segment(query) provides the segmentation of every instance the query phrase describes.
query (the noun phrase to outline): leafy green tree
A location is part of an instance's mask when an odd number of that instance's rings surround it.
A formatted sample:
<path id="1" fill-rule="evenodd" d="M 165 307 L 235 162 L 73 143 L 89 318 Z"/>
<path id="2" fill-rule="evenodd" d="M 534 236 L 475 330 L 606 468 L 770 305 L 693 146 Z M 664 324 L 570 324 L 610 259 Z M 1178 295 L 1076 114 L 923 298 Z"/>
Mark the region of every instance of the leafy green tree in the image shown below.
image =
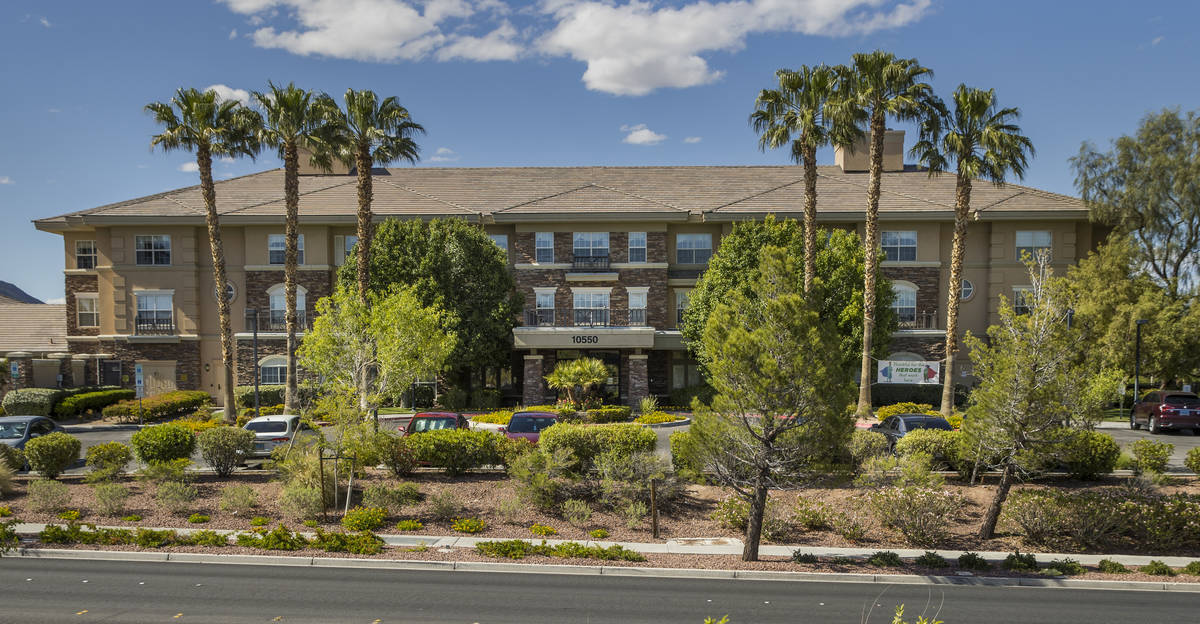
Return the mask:
<path id="1" fill-rule="evenodd" d="M 852 143 L 861 132 L 853 123 L 832 114 L 828 104 L 835 92 L 838 70 L 824 65 L 811 68 L 803 65 L 797 70 L 781 69 L 776 72 L 778 89 L 762 89 L 756 100 L 756 109 L 749 118 L 755 130 L 760 133 L 759 147 L 763 150 L 774 149 L 790 144 L 792 160 L 803 165 L 805 186 L 804 229 L 804 290 L 808 293 L 816 273 L 815 265 L 816 251 L 817 170 L 816 151 L 822 147 L 832 144 L 842 145 Z"/>
<path id="2" fill-rule="evenodd" d="M 443 310 L 447 329 L 459 337 L 449 361 L 459 376 L 468 369 L 508 365 L 512 341 L 511 331 L 522 304 L 504 254 L 479 227 L 461 219 L 451 218 L 428 221 L 388 219 L 379 225 L 372 246 L 369 291 L 383 292 L 397 285 L 410 286 L 423 305 L 436 306 Z M 353 285 L 358 275 L 357 264 L 361 255 L 347 259 L 338 278 L 341 285 Z"/>
<path id="3" fill-rule="evenodd" d="M 998 109 L 994 90 L 975 89 L 960 84 L 953 94 L 953 111 L 939 99 L 933 98 L 922 121 L 920 139 L 911 151 L 927 168 L 932 177 L 954 168 L 956 177 L 955 226 L 952 247 L 946 321 L 945 361 L 943 369 L 943 392 L 940 413 L 950 416 L 954 407 L 954 359 L 958 349 L 958 316 L 967 230 L 970 219 L 970 205 L 973 180 L 981 178 L 1001 186 L 1009 174 L 1022 178 L 1029 157 L 1034 151 L 1032 143 L 1014 122 L 1020 116 L 1017 108 Z"/>
<path id="4" fill-rule="evenodd" d="M 861 378 L 857 412 L 861 416 L 871 415 L 871 382 L 873 370 L 872 353 L 876 323 L 875 286 L 879 247 L 878 216 L 883 160 L 883 147 L 887 119 L 906 120 L 920 118 L 933 89 L 924 80 L 932 77 L 932 71 L 920 65 L 916 59 L 901 59 L 889 52 L 878 50 L 870 53 L 860 53 L 852 55 L 852 64 L 840 72 L 838 93 L 831 108 L 839 118 L 859 120 L 866 123 L 870 138 L 869 167 L 864 245 L 867 250 L 864 278 L 863 337 L 861 349 Z"/>
<path id="5" fill-rule="evenodd" d="M 735 292 L 751 300 L 757 298 L 756 286 L 760 277 L 759 267 L 762 250 L 768 246 L 782 247 L 798 264 L 804 256 L 805 232 L 797 221 L 790 219 L 779 220 L 770 215 L 764 220 L 735 223 L 731 233 L 723 237 L 719 248 L 710 260 L 709 266 L 692 291 L 680 330 L 690 350 L 707 369 L 711 360 L 702 337 L 709 318 L 718 305 Z M 860 353 L 862 341 L 862 325 L 864 250 L 856 234 L 840 230 L 827 230 L 816 237 L 815 272 L 813 298 L 823 318 L 833 320 L 838 350 L 846 367 L 851 368 Z M 879 330 L 875 335 L 872 353 L 877 357 L 885 354 L 897 324 L 891 305 L 894 296 L 890 280 L 880 274 L 875 283 L 875 316 Z M 798 273 L 791 277 L 799 289 L 803 284 L 803 276 Z"/>
<path id="6" fill-rule="evenodd" d="M 317 304 L 318 315 L 311 331 L 306 334 L 297 353 L 302 366 L 319 378 L 329 394 L 342 397 L 357 397 L 359 413 L 364 414 L 379 407 L 384 401 L 395 398 L 419 379 L 428 377 L 440 371 L 454 348 L 456 337 L 446 326 L 445 314 L 436 306 L 425 306 L 411 289 L 395 288 L 382 293 L 368 292 L 368 302 L 363 302 L 352 287 L 339 286 L 332 296 L 321 299 Z"/>
<path id="7" fill-rule="evenodd" d="M 837 331 L 814 302 L 819 300 L 819 294 L 804 295 L 794 262 L 782 247 L 764 247 L 752 298 L 735 289 L 710 314 L 702 336 L 706 351 L 711 355 L 710 381 L 718 393 L 710 405 L 699 410 L 691 430 L 700 463 L 717 481 L 730 488 L 748 504 L 749 512 L 743 560 L 757 560 L 769 489 L 801 483 L 829 458 L 831 449 L 844 448 L 853 426 L 844 408 L 851 395 L 851 377 L 838 349 Z"/>
<path id="8" fill-rule="evenodd" d="M 287 369 L 284 402 L 286 411 L 293 414 L 297 407 L 298 392 L 295 356 L 297 324 L 298 215 L 299 209 L 299 151 L 302 147 L 310 153 L 311 164 L 327 171 L 331 168 L 332 154 L 329 141 L 336 129 L 337 104 L 328 96 L 300 89 L 290 82 L 285 88 L 269 82 L 269 93 L 253 92 L 253 98 L 265 114 L 264 122 L 258 133 L 261 144 L 276 149 L 284 164 L 285 231 L 285 260 L 284 271 Z"/>
<path id="9" fill-rule="evenodd" d="M 157 124 L 162 126 L 162 133 L 152 136 L 151 147 L 161 147 L 167 151 L 180 149 L 195 153 L 200 177 L 201 194 L 206 208 L 206 220 L 216 292 L 226 293 L 228 286 L 212 170 L 213 157 L 255 156 L 260 148 L 257 131 L 262 125 L 262 116 L 233 100 L 221 100 L 214 90 L 201 92 L 193 88 L 180 88 L 169 102 L 154 102 L 146 105 L 145 110 L 153 115 Z M 223 400 L 225 421 L 235 421 L 234 372 L 234 355 L 229 302 L 227 296 L 217 298 L 223 368 Z"/>
<path id="10" fill-rule="evenodd" d="M 582 409 L 583 397 L 590 389 L 603 383 L 609 378 L 609 371 L 607 367 L 601 360 L 593 358 L 580 358 L 575 360 L 559 362 L 551 374 L 545 377 L 548 386 L 553 389 L 558 389 L 566 391 L 569 401 L 575 409 Z"/>
<path id="11" fill-rule="evenodd" d="M 980 383 L 972 393 L 964 427 L 970 445 L 978 449 L 979 457 L 990 458 L 991 467 L 1001 471 L 1001 478 L 979 531 L 980 539 L 990 539 L 1013 481 L 1036 471 L 1057 448 L 1061 426 L 1089 426 L 1098 420 L 1103 405 L 1115 396 L 1119 375 L 1112 372 L 1097 374 L 1081 364 L 1075 354 L 1080 337 L 1078 329 L 1068 327 L 1068 312 L 1075 303 L 1064 280 L 1053 278 L 1047 254 L 1040 254 L 1036 262 L 1030 261 L 1031 288 L 1024 297 L 1029 313 L 1018 314 L 1003 295 L 1000 302 L 1000 324 L 989 328 L 987 341 L 968 333 L 965 339 Z"/>
<path id="12" fill-rule="evenodd" d="M 1070 160 L 1076 175 L 1076 186 L 1095 220 L 1114 227 L 1117 232 L 1129 235 L 1138 260 L 1173 301 L 1193 295 L 1200 284 L 1200 185 L 1197 181 L 1200 170 L 1200 113 L 1192 112 L 1182 115 L 1178 109 L 1167 109 L 1143 118 L 1135 136 L 1123 136 L 1115 140 L 1110 151 L 1101 153 L 1090 143 L 1083 144 L 1078 155 Z"/>
<path id="13" fill-rule="evenodd" d="M 356 171 L 358 198 L 356 261 L 357 273 L 356 278 L 360 299 L 364 302 L 368 301 L 369 271 L 372 267 L 369 258 L 372 248 L 372 211 L 373 189 L 372 170 L 375 165 L 385 165 L 401 159 L 415 164 L 419 154 L 419 147 L 412 136 L 424 133 L 424 127 L 412 121 L 409 111 L 394 97 L 387 97 L 381 101 L 373 91 L 348 89 L 344 95 L 345 109 L 339 114 L 340 129 L 332 143 L 341 160 Z"/>

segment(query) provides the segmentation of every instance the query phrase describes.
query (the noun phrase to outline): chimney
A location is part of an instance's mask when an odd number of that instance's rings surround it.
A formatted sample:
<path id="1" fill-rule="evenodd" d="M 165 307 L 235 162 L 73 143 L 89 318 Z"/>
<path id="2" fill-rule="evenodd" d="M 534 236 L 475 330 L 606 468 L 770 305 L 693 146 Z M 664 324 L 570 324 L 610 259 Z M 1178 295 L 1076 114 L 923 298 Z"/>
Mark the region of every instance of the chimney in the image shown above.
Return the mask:
<path id="1" fill-rule="evenodd" d="M 330 171 L 325 171 L 310 164 L 311 152 L 303 147 L 298 147 L 298 171 L 299 175 L 349 175 L 350 171 L 348 167 L 340 161 L 336 159 L 333 160 Z"/>
<path id="2" fill-rule="evenodd" d="M 835 164 L 841 167 L 844 172 L 869 172 L 870 160 L 870 154 L 869 134 L 855 144 L 853 151 L 839 146 L 835 146 Z M 883 147 L 883 172 L 904 171 L 904 130 L 889 130 L 885 132 Z"/>

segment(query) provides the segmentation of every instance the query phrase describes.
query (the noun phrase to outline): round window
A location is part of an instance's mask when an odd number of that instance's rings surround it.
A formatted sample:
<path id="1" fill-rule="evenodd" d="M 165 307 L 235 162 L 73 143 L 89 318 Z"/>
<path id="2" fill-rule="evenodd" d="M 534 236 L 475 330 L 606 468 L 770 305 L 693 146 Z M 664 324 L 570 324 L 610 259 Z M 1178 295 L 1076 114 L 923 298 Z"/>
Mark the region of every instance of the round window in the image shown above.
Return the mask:
<path id="1" fill-rule="evenodd" d="M 960 299 L 965 301 L 971 299 L 974 293 L 975 288 L 972 282 L 964 278 L 961 283 L 961 290 Z"/>
<path id="2" fill-rule="evenodd" d="M 236 288 L 232 282 L 227 281 L 226 288 L 226 297 L 228 301 L 232 302 L 236 297 Z M 216 287 L 213 289 L 214 299 L 218 298 L 218 292 Z"/>

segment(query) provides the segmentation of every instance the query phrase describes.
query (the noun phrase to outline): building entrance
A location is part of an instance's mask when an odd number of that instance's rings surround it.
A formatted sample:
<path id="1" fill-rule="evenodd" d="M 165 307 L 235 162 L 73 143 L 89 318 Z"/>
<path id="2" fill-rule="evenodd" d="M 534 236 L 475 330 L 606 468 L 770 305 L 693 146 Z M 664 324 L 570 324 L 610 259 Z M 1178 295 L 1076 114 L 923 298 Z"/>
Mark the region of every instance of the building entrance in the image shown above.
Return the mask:
<path id="1" fill-rule="evenodd" d="M 579 359 L 586 357 L 597 359 L 604 363 L 609 371 L 609 375 L 602 387 L 598 389 L 605 403 L 615 404 L 620 402 L 621 398 L 620 387 L 620 381 L 622 373 L 621 366 L 621 356 L 619 350 L 557 350 L 556 355 L 556 362 Z M 549 374 L 550 370 L 544 373 Z"/>

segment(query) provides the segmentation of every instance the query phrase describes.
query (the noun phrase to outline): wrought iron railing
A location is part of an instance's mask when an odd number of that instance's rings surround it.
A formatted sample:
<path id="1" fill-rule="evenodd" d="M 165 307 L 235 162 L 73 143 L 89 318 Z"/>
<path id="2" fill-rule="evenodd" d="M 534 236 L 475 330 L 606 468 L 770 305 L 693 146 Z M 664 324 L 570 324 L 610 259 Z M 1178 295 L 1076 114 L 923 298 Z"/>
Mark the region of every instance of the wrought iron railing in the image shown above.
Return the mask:
<path id="1" fill-rule="evenodd" d="M 175 334 L 175 326 L 172 317 L 160 317 L 155 315 L 139 314 L 135 316 L 134 329 L 135 335 L 171 335 Z"/>
<path id="2" fill-rule="evenodd" d="M 555 325 L 555 310 L 543 308 L 541 309 L 525 309 L 525 326 L 532 327 L 549 327 Z"/>
<path id="3" fill-rule="evenodd" d="M 264 326 L 259 330 L 263 331 L 282 332 L 287 330 L 286 319 L 286 314 L 284 310 L 271 310 Z M 303 311 L 297 310 L 297 331 L 308 331 L 306 315 Z"/>
<path id="4" fill-rule="evenodd" d="M 569 308 L 565 310 L 543 309 L 525 309 L 523 317 L 524 327 L 553 327 L 558 325 L 580 327 L 643 327 L 648 325 L 647 309 L 618 310 L 607 308 Z"/>
<path id="5" fill-rule="evenodd" d="M 595 272 L 608 271 L 610 268 L 610 257 L 607 255 L 574 255 L 571 271 L 578 272 Z"/>
<path id="6" fill-rule="evenodd" d="M 936 310 L 918 312 L 906 315 L 901 312 L 898 324 L 898 329 L 940 329 L 938 325 L 938 316 Z"/>

